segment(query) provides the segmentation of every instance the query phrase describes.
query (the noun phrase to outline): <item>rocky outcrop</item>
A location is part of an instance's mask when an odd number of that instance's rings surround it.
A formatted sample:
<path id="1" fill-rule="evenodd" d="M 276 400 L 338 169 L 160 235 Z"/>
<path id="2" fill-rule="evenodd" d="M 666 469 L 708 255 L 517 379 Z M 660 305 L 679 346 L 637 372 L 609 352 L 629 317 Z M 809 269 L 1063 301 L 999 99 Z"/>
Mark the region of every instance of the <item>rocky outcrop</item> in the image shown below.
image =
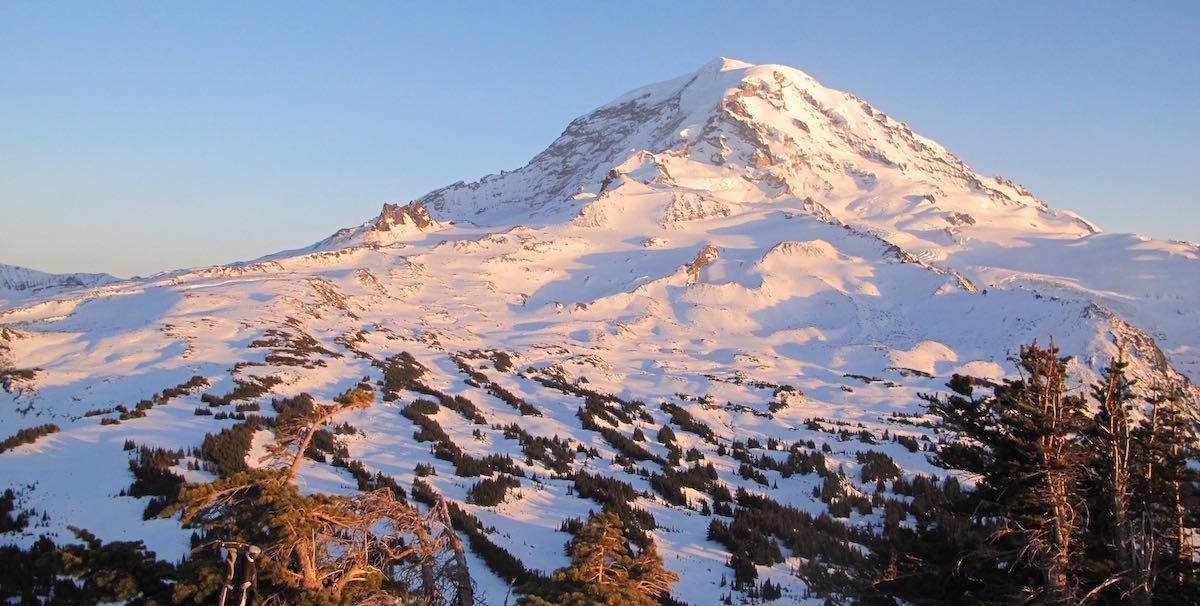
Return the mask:
<path id="1" fill-rule="evenodd" d="M 711 243 L 704 246 L 692 260 L 686 265 L 685 270 L 688 276 L 688 284 L 696 284 L 699 280 L 701 270 L 710 265 L 719 258 L 719 250 Z"/>
<path id="2" fill-rule="evenodd" d="M 405 205 L 385 203 L 379 215 L 357 227 L 342 229 L 325 239 L 303 250 L 316 251 L 361 246 L 377 247 L 395 245 L 413 237 L 420 237 L 426 232 L 442 229 L 442 225 L 432 217 L 423 204 L 418 201 L 413 201 Z"/>
<path id="3" fill-rule="evenodd" d="M 380 214 L 373 223 L 374 229 L 378 231 L 391 231 L 393 227 L 411 225 L 423 230 L 435 223 L 424 206 L 418 201 L 413 200 L 407 205 L 402 206 L 397 204 L 385 203 Z"/>

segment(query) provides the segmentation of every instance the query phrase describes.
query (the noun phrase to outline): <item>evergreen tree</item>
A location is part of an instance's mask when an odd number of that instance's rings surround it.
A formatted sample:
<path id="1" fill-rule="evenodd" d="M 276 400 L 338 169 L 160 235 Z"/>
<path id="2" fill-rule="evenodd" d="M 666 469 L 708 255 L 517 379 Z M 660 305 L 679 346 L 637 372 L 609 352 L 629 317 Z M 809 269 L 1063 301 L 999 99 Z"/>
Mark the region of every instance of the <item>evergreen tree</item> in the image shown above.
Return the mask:
<path id="1" fill-rule="evenodd" d="M 1049 348 L 1041 348 L 1035 343 L 1021 349 L 1019 367 L 1023 377 L 996 385 L 990 397 L 973 398 L 974 380 L 956 375 L 948 386 L 958 394 L 947 399 L 929 398 L 931 411 L 942 417 L 943 425 L 967 440 L 941 449 L 933 461 L 943 467 L 967 471 L 980 476 L 976 492 L 982 515 L 995 517 L 1001 524 L 993 539 L 999 564 L 1012 571 L 1027 567 L 1038 574 L 1035 586 L 1017 590 L 1037 592 L 1046 604 L 1066 604 L 1078 601 L 1077 569 L 1083 513 L 1078 487 L 1086 456 L 1074 437 L 1085 424 L 1085 403 L 1083 398 L 1069 394 L 1065 384 L 1067 359 L 1059 357 L 1052 341 Z"/>
<path id="2" fill-rule="evenodd" d="M 734 576 L 733 587 L 740 589 L 751 587 L 758 578 L 758 572 L 753 558 L 741 551 L 732 553 L 729 565 L 734 571 Z"/>
<path id="3" fill-rule="evenodd" d="M 83 603 L 117 602 L 136 605 L 168 604 L 170 600 L 171 584 L 175 577 L 175 570 L 170 564 L 157 560 L 153 551 L 147 551 L 141 541 L 104 543 L 85 529 L 69 528 L 83 544 L 72 544 L 59 550 L 61 573 L 79 580 L 81 584 L 79 600 Z"/>
<path id="4" fill-rule="evenodd" d="M 913 581 L 947 569 L 930 545 L 950 538 L 947 551 L 960 553 L 954 575 L 982 581 L 997 603 L 1018 603 L 1029 597 L 1045 604 L 1192 604 L 1200 588 L 1190 535 L 1200 525 L 1196 462 L 1196 431 L 1179 395 L 1157 390 L 1148 399 L 1137 394 L 1122 359 L 1113 360 L 1090 390 L 1095 412 L 1087 415 L 1083 398 L 1068 394 L 1065 385 L 1066 359 L 1036 345 L 1021 349 L 1021 379 L 992 385 L 992 395 L 976 396 L 975 386 L 983 381 L 957 375 L 947 384 L 954 393 L 944 398 L 923 396 L 959 440 L 940 448 L 933 462 L 945 467 L 978 475 L 977 489 L 940 505 L 939 522 L 928 531 L 919 529 L 912 544 L 892 543 L 881 560 L 887 571 L 876 586 L 912 598 Z M 966 536 L 995 524 L 986 544 L 972 549 L 948 532 L 957 528 Z M 922 562 L 913 572 L 904 569 L 902 554 Z"/>
<path id="5" fill-rule="evenodd" d="M 669 445 L 675 443 L 677 438 L 673 430 L 669 426 L 664 424 L 659 430 L 657 434 L 657 441 L 665 445 Z"/>
<path id="6" fill-rule="evenodd" d="M 782 597 L 782 587 L 778 584 L 773 584 L 770 580 L 766 580 L 762 584 L 760 592 L 761 597 L 764 602 L 778 599 Z"/>
<path id="7" fill-rule="evenodd" d="M 589 517 L 571 543 L 571 565 L 554 573 L 550 582 L 517 603 L 526 606 L 595 606 L 613 604 L 636 606 L 652 606 L 658 604 L 658 599 L 668 594 L 678 575 L 665 569 L 652 540 L 639 554 L 633 555 L 620 515 L 612 511 L 606 510 Z"/>
<path id="8" fill-rule="evenodd" d="M 1081 436 L 1092 455 L 1089 466 L 1092 473 L 1087 488 L 1090 515 L 1088 531 L 1090 575 L 1085 584 L 1092 588 L 1085 597 L 1100 603 L 1147 605 L 1173 603 L 1177 596 L 1196 595 L 1199 590 L 1186 533 L 1197 524 L 1186 515 L 1196 509 L 1195 472 L 1188 467 L 1188 460 L 1196 460 L 1195 435 L 1178 399 L 1157 390 L 1148 401 L 1135 395 L 1125 372 L 1127 365 L 1119 359 L 1113 361 L 1090 391 L 1097 404 L 1097 411 Z M 1139 408 L 1143 419 L 1135 422 Z"/>
<path id="9" fill-rule="evenodd" d="M 1133 463 L 1132 483 L 1134 517 L 1133 522 L 1143 529 L 1140 558 L 1143 582 L 1148 583 L 1156 603 L 1173 604 L 1194 603 L 1195 596 L 1200 595 L 1200 580 L 1189 536 L 1200 524 L 1200 495 L 1196 468 L 1188 465 L 1200 458 L 1196 445 L 1197 436 L 1194 422 L 1187 415 L 1180 395 L 1158 391 L 1151 400 L 1150 407 L 1133 433 L 1140 450 Z"/>
<path id="10" fill-rule="evenodd" d="M 1081 439 L 1090 451 L 1089 472 L 1084 491 L 1089 500 L 1087 572 L 1091 579 L 1085 584 L 1093 588 L 1087 593 L 1102 600 L 1109 596 L 1116 596 L 1132 604 L 1148 604 L 1152 591 L 1152 569 L 1144 556 L 1150 544 L 1142 526 L 1134 523 L 1136 515 L 1132 482 L 1135 461 L 1142 453 L 1141 444 L 1134 439 L 1133 401 L 1132 384 L 1124 375 L 1127 364 L 1118 357 L 1102 372 L 1101 380 L 1092 386 L 1091 393 L 1096 405 L 1096 411 L 1081 433 Z"/>

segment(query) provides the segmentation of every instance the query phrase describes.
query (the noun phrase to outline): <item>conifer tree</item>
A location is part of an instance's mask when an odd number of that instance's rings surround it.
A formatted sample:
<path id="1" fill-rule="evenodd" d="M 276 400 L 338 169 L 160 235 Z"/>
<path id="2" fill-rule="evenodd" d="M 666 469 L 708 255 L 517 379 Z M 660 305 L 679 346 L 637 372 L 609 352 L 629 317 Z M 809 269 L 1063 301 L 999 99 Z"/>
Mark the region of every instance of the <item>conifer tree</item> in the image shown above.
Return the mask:
<path id="1" fill-rule="evenodd" d="M 1127 364 L 1119 357 L 1101 372 L 1101 378 L 1090 390 L 1097 409 L 1081 433 L 1081 439 L 1090 452 L 1089 471 L 1085 491 L 1089 501 L 1088 555 L 1089 574 L 1092 578 L 1085 583 L 1092 588 L 1084 596 L 1100 599 L 1107 595 L 1117 595 L 1130 604 L 1148 604 L 1152 593 L 1152 565 L 1145 555 L 1154 542 L 1144 526 L 1134 523 L 1137 516 L 1132 474 L 1135 470 L 1135 462 L 1143 452 L 1140 443 L 1134 439 L 1133 401 L 1132 384 L 1125 375 Z"/>
<path id="2" fill-rule="evenodd" d="M 1091 391 L 1096 404 L 1096 412 L 1080 437 L 1091 454 L 1089 465 L 1091 476 L 1085 490 L 1089 499 L 1088 558 L 1090 576 L 1084 585 L 1092 588 L 1083 598 L 1099 603 L 1143 605 L 1173 603 L 1174 596 L 1197 594 L 1195 571 L 1187 534 L 1197 521 L 1187 519 L 1186 512 L 1195 510 L 1195 474 L 1188 466 L 1188 460 L 1196 460 L 1195 437 L 1178 397 L 1170 397 L 1161 390 L 1152 390 L 1150 399 L 1137 396 L 1125 374 L 1127 364 L 1119 359 L 1111 362 Z"/>
<path id="3" fill-rule="evenodd" d="M 1090 390 L 1094 413 L 1087 414 L 1084 399 L 1067 393 L 1065 382 L 1066 359 L 1058 358 L 1053 346 L 1043 350 L 1035 344 L 1021 351 L 1019 380 L 993 385 L 992 395 L 975 396 L 976 379 L 956 375 L 948 384 L 954 393 L 944 398 L 923 396 L 959 440 L 939 448 L 934 463 L 978 475 L 977 489 L 969 494 L 976 529 L 996 522 L 999 530 L 990 535 L 987 547 L 1012 584 L 992 576 L 988 582 L 990 595 L 1002 602 L 1018 602 L 1030 595 L 1040 603 L 1141 604 L 1193 604 L 1200 587 L 1191 541 L 1199 520 L 1196 425 L 1188 415 L 1178 391 L 1154 390 L 1150 398 L 1139 395 L 1126 375 L 1127 364 L 1120 358 L 1113 360 Z M 961 555 L 960 564 L 977 558 L 978 553 Z M 985 567 L 968 571 L 987 578 Z"/>
<path id="4" fill-rule="evenodd" d="M 348 390 L 333 399 L 333 403 L 325 404 L 311 403 L 307 410 L 298 411 L 295 415 L 281 420 L 277 429 L 275 442 L 268 447 L 269 456 L 279 461 L 289 461 L 285 479 L 290 482 L 296 477 L 309 445 L 321 427 L 332 422 L 334 417 L 351 410 L 367 408 L 374 400 L 374 390 L 357 388 Z"/>
<path id="5" fill-rule="evenodd" d="M 61 573 L 80 580 L 79 600 L 83 603 L 117 602 L 136 605 L 167 604 L 170 599 L 170 587 L 176 576 L 172 565 L 156 559 L 154 552 L 146 550 L 142 541 L 104 543 L 88 531 L 70 526 L 72 532 L 83 544 L 69 545 L 59 550 L 58 556 L 61 560 Z"/>
<path id="6" fill-rule="evenodd" d="M 1200 458 L 1196 444 L 1197 437 L 1195 423 L 1186 413 L 1182 399 L 1178 394 L 1157 390 L 1134 434 L 1139 451 L 1133 462 L 1132 488 L 1135 511 L 1132 522 L 1142 529 L 1141 578 L 1156 603 L 1189 604 L 1200 592 L 1200 580 L 1189 534 L 1200 525 L 1200 499 L 1197 470 L 1188 464 Z"/>
<path id="7" fill-rule="evenodd" d="M 1085 403 L 1082 397 L 1069 394 L 1066 385 L 1067 358 L 1060 358 L 1052 340 L 1049 348 L 1041 348 L 1035 343 L 1020 350 L 1019 367 L 1022 377 L 996 385 L 991 396 L 972 398 L 974 382 L 969 378 L 956 375 L 949 385 L 958 395 L 945 399 L 927 397 L 931 411 L 942 417 L 943 425 L 968 441 L 942 448 L 933 461 L 940 466 L 978 474 L 977 494 L 983 515 L 998 518 L 1001 524 L 992 541 L 1002 548 L 996 553 L 1006 568 L 1028 567 L 1037 572 L 1038 582 L 1027 590 L 1040 594 L 1043 604 L 1073 604 L 1078 597 L 1076 566 L 1079 561 L 1082 505 L 1078 488 L 1085 460 L 1084 452 L 1074 437 L 1084 424 Z"/>
<path id="8" fill-rule="evenodd" d="M 595 606 L 613 604 L 636 606 L 652 606 L 658 604 L 658 598 L 668 594 L 678 575 L 665 569 L 652 540 L 639 554 L 633 555 L 620 515 L 612 511 L 607 510 L 591 515 L 571 543 L 571 565 L 554 573 L 550 583 L 518 602 L 526 606 Z"/>

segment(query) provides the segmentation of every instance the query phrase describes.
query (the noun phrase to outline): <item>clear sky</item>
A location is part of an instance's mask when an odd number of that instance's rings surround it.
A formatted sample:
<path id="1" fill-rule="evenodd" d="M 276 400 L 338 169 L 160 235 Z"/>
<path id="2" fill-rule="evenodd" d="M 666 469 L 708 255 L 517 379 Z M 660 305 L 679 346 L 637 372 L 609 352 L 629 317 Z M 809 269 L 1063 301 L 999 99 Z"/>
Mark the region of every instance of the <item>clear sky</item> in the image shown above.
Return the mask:
<path id="1" fill-rule="evenodd" d="M 101 271 L 123 276 L 242 260 L 306 245 L 376 214 L 383 202 L 406 202 L 442 185 L 519 167 L 550 143 L 572 119 L 633 88 L 688 73 L 717 56 L 796 66 L 830 87 L 849 91 L 943 145 L 979 171 L 1019 181 L 1053 207 L 1075 210 L 1108 231 L 1131 231 L 1156 237 L 1200 241 L 1200 196 L 1192 178 L 1200 168 L 1200 2 L 1180 2 L 597 2 L 139 2 L 36 2 L 0 1 L 0 262 L 56 272 Z"/>

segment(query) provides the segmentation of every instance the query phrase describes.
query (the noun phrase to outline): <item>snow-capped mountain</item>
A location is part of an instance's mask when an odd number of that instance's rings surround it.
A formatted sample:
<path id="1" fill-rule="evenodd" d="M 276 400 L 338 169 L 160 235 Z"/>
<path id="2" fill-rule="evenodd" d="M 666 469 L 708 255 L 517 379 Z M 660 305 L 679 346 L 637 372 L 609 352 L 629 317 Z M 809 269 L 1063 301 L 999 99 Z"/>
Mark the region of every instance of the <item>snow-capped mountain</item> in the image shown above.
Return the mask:
<path id="1" fill-rule="evenodd" d="M 720 58 L 691 75 L 637 90 L 572 122 L 559 139 L 522 169 L 440 189 L 421 199 L 439 215 L 480 224 L 501 224 L 518 220 L 553 221 L 592 205 L 619 175 L 750 204 L 811 197 L 812 213 L 823 218 L 906 235 L 912 248 L 922 245 L 937 249 L 955 244 L 955 236 L 996 239 L 986 228 L 1076 236 L 1096 232 L 1096 227 L 1070 213 L 1052 211 L 1023 188 L 1003 179 L 978 175 L 941 146 L 921 136 L 852 95 L 825 88 L 801 71 L 778 65 L 755 66 Z"/>
<path id="2" fill-rule="evenodd" d="M 1053 210 L 1019 185 L 1002 178 L 979 175 L 937 143 L 923 137 L 850 94 L 825 88 L 799 70 L 781 65 L 755 65 L 719 58 L 693 74 L 634 91 L 571 123 L 559 139 L 522 169 L 434 191 L 421 199 L 441 217 L 486 226 L 553 224 L 573 217 L 573 225 L 632 231 L 663 243 L 698 220 L 776 212 L 784 218 L 803 214 L 877 240 L 897 258 L 955 278 L 970 291 L 1005 284 L 1054 296 L 1060 291 L 1081 291 L 1172 345 L 1176 365 L 1200 378 L 1200 361 L 1192 344 L 1200 338 L 1200 317 L 1184 301 L 1200 289 L 1195 263 L 1200 247 L 1194 243 L 1158 242 L 1124 234 L 1100 235 L 1097 226 L 1067 210 Z"/>
<path id="3" fill-rule="evenodd" d="M 528 476 L 504 503 L 491 507 L 464 503 L 472 482 L 413 438 L 413 423 L 396 410 L 419 395 L 408 391 L 346 417 L 361 433 L 342 438 L 352 458 L 409 486 L 417 463 L 433 464 L 438 473 L 423 479 L 495 529 L 488 538 L 533 569 L 549 572 L 564 564 L 562 522 L 599 506 L 572 493 L 570 478 L 547 469 L 506 426 L 600 452 L 571 461 L 572 469 L 620 478 L 644 493 L 635 502 L 657 519 L 656 539 L 668 567 L 682 575 L 674 596 L 690 604 L 710 604 L 729 553 L 706 537 L 709 518 L 698 513 L 702 492 L 687 493 L 691 508 L 657 497 L 645 477 L 613 462 L 617 447 L 576 417 L 588 392 L 644 403 L 643 414 L 609 424 L 624 436 L 674 423 L 682 448 L 701 452 L 727 486 L 761 492 L 806 512 L 826 509 L 813 491 L 820 478 L 767 472 L 765 484 L 738 473 L 740 463 L 717 448 L 735 441 L 819 444 L 853 479 L 866 443 L 841 440 L 829 427 L 921 440 L 933 433 L 903 419 L 922 412 L 917 394 L 938 391 L 953 372 L 1000 379 L 1015 372 L 1006 357 L 1034 339 L 1053 339 L 1072 361 L 1073 384 L 1089 381 L 1121 350 L 1131 359 L 1130 373 L 1146 385 L 1175 386 L 1195 401 L 1200 373 L 1200 246 L 1106 233 L 1071 212 L 1051 208 L 1012 181 L 978 175 L 948 151 L 850 94 L 827 89 L 797 69 L 721 59 L 685 76 L 632 92 L 572 122 L 558 139 L 521 169 L 434 191 L 406 206 L 386 205 L 378 217 L 308 247 L 246 263 L 206 268 L 111 284 L 99 277 L 81 290 L 52 292 L 0 306 L 0 367 L 28 371 L 9 380 L 0 419 L 7 431 L 53 422 L 61 432 L 0 454 L 0 479 L 50 519 L 45 532 L 80 525 L 107 539 L 143 539 L 163 557 L 183 555 L 188 537 L 175 520 L 140 520 L 144 501 L 118 495 L 130 483 L 123 442 L 184 449 L 237 420 L 193 413 L 238 388 L 268 414 L 270 397 L 309 393 L 327 399 L 363 380 L 382 381 L 388 358 L 407 351 L 425 368 L 425 384 L 472 401 L 489 421 L 485 426 L 442 408 L 436 420 L 468 455 L 511 454 Z M 342 469 L 311 463 L 300 474 L 308 491 L 346 492 L 356 485 Z M 805 591 L 797 555 L 760 572 L 798 602 Z M 888 453 L 907 474 L 936 472 L 921 451 L 885 441 L 869 448 Z M 507 583 L 472 555 L 471 567 L 485 599 L 501 604 Z M 676 408 L 713 430 L 713 441 L 682 430 Z M 848 514 L 851 525 L 878 524 L 877 512 Z M 645 451 L 661 459 L 667 447 L 647 441 Z M 539 414 L 520 410 L 502 393 L 532 405 Z M 181 465 L 190 481 L 212 477 Z"/>
<path id="4" fill-rule="evenodd" d="M 117 281 L 116 277 L 102 273 L 79 273 L 53 274 L 11 265 L 0 264 L 0 305 L 11 305 L 19 300 L 43 297 L 65 290 L 102 285 Z"/>

